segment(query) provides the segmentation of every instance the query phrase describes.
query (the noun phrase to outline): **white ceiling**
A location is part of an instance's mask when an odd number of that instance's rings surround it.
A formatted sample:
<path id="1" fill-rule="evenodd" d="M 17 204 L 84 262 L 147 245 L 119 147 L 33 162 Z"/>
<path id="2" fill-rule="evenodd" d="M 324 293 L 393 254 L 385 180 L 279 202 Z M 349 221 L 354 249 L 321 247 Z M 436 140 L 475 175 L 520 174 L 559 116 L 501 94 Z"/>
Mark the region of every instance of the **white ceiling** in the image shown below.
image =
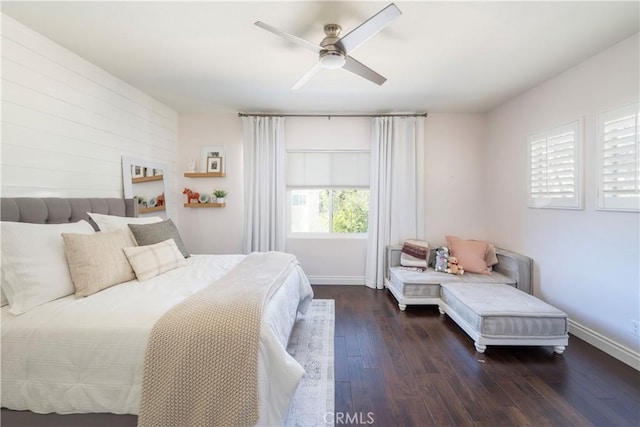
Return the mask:
<path id="1" fill-rule="evenodd" d="M 234 111 L 307 113 L 384 112 L 484 112 L 639 31 L 640 27 L 639 2 L 404 2 L 395 2 L 403 14 L 356 51 L 352 56 L 389 79 L 381 88 L 344 70 L 323 70 L 298 91 L 290 88 L 318 60 L 314 53 L 290 43 L 253 25 L 258 19 L 318 44 L 324 36 L 323 24 L 336 23 L 343 27 L 343 35 L 383 8 L 389 2 L 178 2 L 3 2 L 1 11 L 180 112 Z"/>

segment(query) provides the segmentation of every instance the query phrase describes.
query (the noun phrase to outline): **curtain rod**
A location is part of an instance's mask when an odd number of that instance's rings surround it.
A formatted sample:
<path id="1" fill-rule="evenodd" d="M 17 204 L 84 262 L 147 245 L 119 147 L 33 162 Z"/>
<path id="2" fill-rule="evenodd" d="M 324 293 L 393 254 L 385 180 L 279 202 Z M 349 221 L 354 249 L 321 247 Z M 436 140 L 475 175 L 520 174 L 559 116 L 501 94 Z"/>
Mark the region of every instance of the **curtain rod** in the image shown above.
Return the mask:
<path id="1" fill-rule="evenodd" d="M 245 113 L 239 112 L 237 117 L 246 117 L 250 116 L 265 117 L 325 117 L 329 118 L 336 117 L 426 117 L 429 115 L 426 113 L 388 114 L 259 114 Z"/>

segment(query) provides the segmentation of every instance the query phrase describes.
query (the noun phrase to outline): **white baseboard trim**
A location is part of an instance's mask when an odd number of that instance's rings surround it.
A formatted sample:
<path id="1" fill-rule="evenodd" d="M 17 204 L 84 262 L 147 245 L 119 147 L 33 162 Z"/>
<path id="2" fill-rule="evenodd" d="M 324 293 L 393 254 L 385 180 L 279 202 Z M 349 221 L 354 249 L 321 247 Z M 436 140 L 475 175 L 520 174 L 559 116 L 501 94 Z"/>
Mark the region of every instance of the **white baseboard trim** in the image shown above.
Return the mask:
<path id="1" fill-rule="evenodd" d="M 308 276 L 309 281 L 313 285 L 365 285 L 365 276 Z"/>
<path id="2" fill-rule="evenodd" d="M 637 353 L 630 349 L 617 343 L 602 335 L 582 325 L 571 320 L 569 320 L 569 332 L 579 338 L 585 341 L 615 358 L 621 361 L 635 369 L 640 371 L 640 353 Z"/>

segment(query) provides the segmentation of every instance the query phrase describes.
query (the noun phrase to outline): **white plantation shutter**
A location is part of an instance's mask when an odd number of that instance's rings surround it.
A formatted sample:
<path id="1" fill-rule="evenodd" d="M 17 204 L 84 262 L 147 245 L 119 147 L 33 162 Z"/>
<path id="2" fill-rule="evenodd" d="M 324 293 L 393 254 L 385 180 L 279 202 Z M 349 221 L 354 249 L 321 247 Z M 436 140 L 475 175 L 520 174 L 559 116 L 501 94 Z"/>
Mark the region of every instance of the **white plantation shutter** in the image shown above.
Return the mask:
<path id="1" fill-rule="evenodd" d="M 529 207 L 540 208 L 555 208 L 578 209 L 582 208 L 582 179 L 581 164 L 582 124 L 580 120 L 549 130 L 532 135 L 528 139 L 529 192 Z"/>
<path id="2" fill-rule="evenodd" d="M 598 209 L 640 211 L 640 128 L 639 123 L 640 103 L 636 103 L 602 113 L 598 117 L 598 130 L 596 143 L 598 148 Z"/>

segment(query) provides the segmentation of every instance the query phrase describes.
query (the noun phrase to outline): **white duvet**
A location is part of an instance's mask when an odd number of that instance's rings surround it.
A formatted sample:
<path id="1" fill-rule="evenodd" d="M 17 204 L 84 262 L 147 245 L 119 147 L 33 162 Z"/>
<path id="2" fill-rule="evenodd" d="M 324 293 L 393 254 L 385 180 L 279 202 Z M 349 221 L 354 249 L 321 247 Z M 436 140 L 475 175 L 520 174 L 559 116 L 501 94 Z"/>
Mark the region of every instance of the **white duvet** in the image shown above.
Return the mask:
<path id="1" fill-rule="evenodd" d="M 40 413 L 71 413 L 104 412 L 120 414 L 138 414 L 145 350 L 149 332 L 157 319 L 170 308 L 219 278 L 243 259 L 245 255 L 195 255 L 188 259 L 188 266 L 173 270 L 145 282 L 132 281 L 112 287 L 85 298 L 66 297 L 35 308 L 19 316 L 10 315 L 7 305 L 2 308 L 2 330 L 1 407 Z M 298 309 L 305 311 L 313 292 L 301 268 L 297 267 L 266 306 L 261 330 L 258 375 L 260 425 L 280 424 L 304 370 L 286 351 L 286 345 Z"/>

